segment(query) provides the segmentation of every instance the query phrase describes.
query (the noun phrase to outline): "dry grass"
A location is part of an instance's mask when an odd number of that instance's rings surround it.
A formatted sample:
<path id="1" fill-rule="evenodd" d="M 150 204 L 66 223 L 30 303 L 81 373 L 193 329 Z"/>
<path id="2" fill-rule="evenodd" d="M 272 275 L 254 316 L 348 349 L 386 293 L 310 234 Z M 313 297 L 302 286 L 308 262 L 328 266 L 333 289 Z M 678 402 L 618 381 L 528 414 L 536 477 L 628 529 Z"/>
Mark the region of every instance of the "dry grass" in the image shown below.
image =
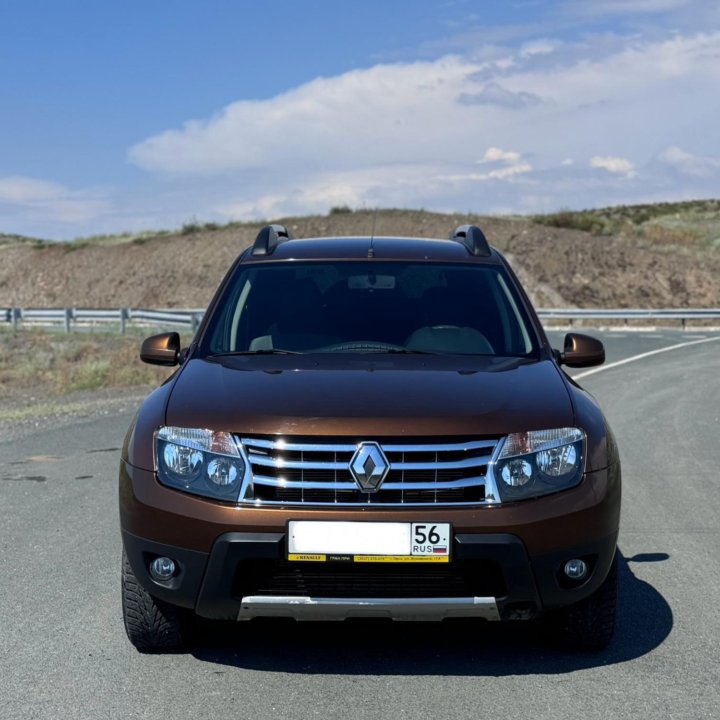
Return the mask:
<path id="1" fill-rule="evenodd" d="M 107 333 L 65 333 L 32 329 L 15 332 L 8 330 L 0 331 L 0 399 L 7 400 L 30 393 L 37 398 L 55 398 L 79 391 L 112 388 L 126 388 L 142 385 L 157 385 L 168 376 L 170 369 L 146 365 L 140 361 L 138 351 L 143 335 L 134 333 L 125 336 Z"/>
<path id="2" fill-rule="evenodd" d="M 638 239 L 654 246 L 665 246 L 698 248 L 717 247 L 720 236 L 720 200 L 699 200 L 695 201 L 628 206 L 619 206 L 579 211 L 566 210 L 551 214 L 534 216 L 533 220 L 537 223 L 553 227 L 581 230 L 596 235 L 616 235 L 631 239 Z"/>

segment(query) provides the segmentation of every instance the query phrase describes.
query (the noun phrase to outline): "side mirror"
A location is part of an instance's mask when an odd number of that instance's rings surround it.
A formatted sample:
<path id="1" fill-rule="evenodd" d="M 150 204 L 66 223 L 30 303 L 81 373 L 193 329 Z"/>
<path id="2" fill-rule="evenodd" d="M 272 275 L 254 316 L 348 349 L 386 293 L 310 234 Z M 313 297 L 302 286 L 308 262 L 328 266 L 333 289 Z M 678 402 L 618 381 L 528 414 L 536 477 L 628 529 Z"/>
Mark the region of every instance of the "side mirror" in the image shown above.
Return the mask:
<path id="1" fill-rule="evenodd" d="M 590 336 L 578 333 L 569 333 L 565 335 L 564 344 L 564 351 L 559 354 L 558 363 L 577 368 L 590 367 L 600 365 L 605 361 L 605 351 L 602 342 L 595 338 Z"/>
<path id="2" fill-rule="evenodd" d="M 169 366 L 174 366 L 178 364 L 180 351 L 180 335 L 176 332 L 170 332 L 156 335 L 146 338 L 142 343 L 140 351 L 140 357 L 143 362 L 150 364 Z"/>

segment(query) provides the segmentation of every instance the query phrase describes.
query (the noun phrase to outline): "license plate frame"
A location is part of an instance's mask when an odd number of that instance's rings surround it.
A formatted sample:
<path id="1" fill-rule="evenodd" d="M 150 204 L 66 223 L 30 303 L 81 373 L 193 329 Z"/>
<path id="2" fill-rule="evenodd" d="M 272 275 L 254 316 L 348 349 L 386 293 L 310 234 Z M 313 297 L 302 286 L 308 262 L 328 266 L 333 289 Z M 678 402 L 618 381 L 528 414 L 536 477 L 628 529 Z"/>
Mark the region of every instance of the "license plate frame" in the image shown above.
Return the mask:
<path id="1" fill-rule="evenodd" d="M 443 522 L 331 521 L 290 520 L 287 524 L 286 560 L 293 562 L 407 563 L 450 563 L 453 539 L 452 523 Z"/>

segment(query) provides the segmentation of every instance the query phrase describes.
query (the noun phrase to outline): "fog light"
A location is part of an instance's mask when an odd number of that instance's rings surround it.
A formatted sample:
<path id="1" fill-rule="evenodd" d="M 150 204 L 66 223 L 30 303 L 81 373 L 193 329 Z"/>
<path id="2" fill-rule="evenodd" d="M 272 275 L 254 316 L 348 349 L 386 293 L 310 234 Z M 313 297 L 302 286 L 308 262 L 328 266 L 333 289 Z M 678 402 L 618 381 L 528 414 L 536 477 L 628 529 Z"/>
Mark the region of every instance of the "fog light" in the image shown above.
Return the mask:
<path id="1" fill-rule="evenodd" d="M 586 562 L 580 559 L 571 559 L 565 563 L 564 572 L 567 577 L 572 580 L 582 580 L 587 576 L 588 570 L 588 566 Z"/>
<path id="2" fill-rule="evenodd" d="M 149 568 L 152 578 L 157 581 L 163 582 L 172 578 L 176 570 L 176 565 L 174 561 L 167 557 L 159 557 L 152 561 Z"/>

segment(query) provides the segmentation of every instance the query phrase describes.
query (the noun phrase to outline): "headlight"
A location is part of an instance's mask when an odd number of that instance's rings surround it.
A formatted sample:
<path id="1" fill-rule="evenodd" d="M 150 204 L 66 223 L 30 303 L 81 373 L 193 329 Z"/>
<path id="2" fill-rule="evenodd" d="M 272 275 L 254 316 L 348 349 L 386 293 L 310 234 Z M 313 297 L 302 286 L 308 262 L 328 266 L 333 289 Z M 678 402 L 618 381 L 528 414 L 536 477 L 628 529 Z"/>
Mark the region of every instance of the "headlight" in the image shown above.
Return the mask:
<path id="1" fill-rule="evenodd" d="M 503 501 L 518 500 L 548 494 L 572 487 L 580 482 L 583 472 L 585 433 L 577 428 L 561 428 L 557 429 L 515 433 L 506 437 L 502 444 L 493 468 L 493 472 L 500 496 Z"/>
<path id="2" fill-rule="evenodd" d="M 158 479 L 162 484 L 191 493 L 221 500 L 237 501 L 245 470 L 245 462 L 241 453 L 239 444 L 231 434 L 211 430 L 174 427 L 161 427 L 155 434 L 155 444 L 156 464 Z"/>

